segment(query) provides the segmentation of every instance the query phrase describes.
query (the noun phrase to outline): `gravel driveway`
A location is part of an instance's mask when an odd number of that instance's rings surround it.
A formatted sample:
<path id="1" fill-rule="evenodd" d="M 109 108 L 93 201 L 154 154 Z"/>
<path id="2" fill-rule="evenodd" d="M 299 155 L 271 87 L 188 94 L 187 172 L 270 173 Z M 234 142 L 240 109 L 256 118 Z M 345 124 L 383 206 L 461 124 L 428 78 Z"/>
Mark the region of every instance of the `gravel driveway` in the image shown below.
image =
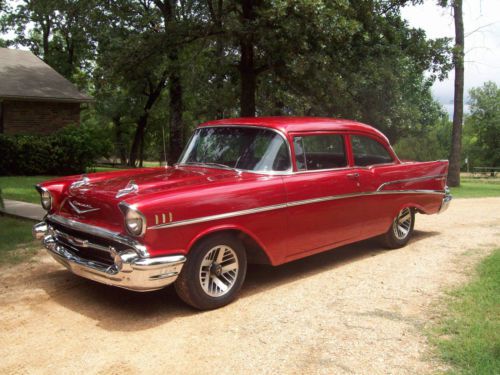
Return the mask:
<path id="1" fill-rule="evenodd" d="M 471 267 L 494 248 L 500 246 L 500 198 L 454 200 L 445 214 L 429 216 L 417 215 L 415 236 L 408 246 L 400 250 L 386 251 L 372 240 L 345 247 L 276 268 L 265 266 L 250 266 L 241 298 L 231 305 L 216 311 L 197 312 L 184 305 L 170 288 L 157 292 L 141 294 L 108 287 L 73 276 L 42 252 L 31 262 L 0 270 L 0 373 L 77 373 L 120 374 L 145 373 L 234 374 L 238 373 L 301 374 L 317 373 L 332 374 L 410 374 L 431 372 L 440 366 L 432 358 L 422 328 L 431 320 L 437 300 L 446 288 L 465 280 Z"/>

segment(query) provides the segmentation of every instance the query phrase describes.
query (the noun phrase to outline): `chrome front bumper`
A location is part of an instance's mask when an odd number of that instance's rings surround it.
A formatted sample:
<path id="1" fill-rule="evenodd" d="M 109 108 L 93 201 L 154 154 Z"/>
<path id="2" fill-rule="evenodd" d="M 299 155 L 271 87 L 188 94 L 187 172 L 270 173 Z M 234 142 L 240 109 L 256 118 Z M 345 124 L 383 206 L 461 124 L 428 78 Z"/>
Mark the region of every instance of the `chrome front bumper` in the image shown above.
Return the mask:
<path id="1" fill-rule="evenodd" d="M 69 248 L 61 244 L 49 226 L 44 221 L 33 226 L 33 236 L 38 239 L 42 239 L 43 244 L 53 258 L 75 274 L 101 283 L 136 291 L 150 291 L 160 289 L 174 282 L 180 273 L 186 258 L 181 255 L 176 255 L 161 257 L 143 258 L 133 251 L 124 251 L 112 254 L 114 258 L 114 265 L 109 265 L 82 258 Z M 114 252 L 111 246 L 109 252 Z"/>
<path id="2" fill-rule="evenodd" d="M 445 196 L 444 196 L 438 213 L 441 213 L 447 210 L 452 199 L 452 196 L 449 189 L 447 187 L 445 190 Z"/>

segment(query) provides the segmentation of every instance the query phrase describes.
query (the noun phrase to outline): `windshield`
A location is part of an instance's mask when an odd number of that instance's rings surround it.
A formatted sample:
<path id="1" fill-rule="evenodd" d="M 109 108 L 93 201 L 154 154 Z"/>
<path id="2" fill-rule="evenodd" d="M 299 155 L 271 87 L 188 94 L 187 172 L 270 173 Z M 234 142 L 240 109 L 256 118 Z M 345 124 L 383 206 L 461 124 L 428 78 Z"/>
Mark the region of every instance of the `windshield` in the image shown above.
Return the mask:
<path id="1" fill-rule="evenodd" d="M 231 168 L 252 171 L 286 171 L 290 169 L 291 164 L 287 145 L 283 137 L 277 133 L 268 129 L 244 127 L 229 126 L 227 127 L 205 127 L 197 129 L 180 160 L 179 164 L 200 164 L 225 168 Z"/>

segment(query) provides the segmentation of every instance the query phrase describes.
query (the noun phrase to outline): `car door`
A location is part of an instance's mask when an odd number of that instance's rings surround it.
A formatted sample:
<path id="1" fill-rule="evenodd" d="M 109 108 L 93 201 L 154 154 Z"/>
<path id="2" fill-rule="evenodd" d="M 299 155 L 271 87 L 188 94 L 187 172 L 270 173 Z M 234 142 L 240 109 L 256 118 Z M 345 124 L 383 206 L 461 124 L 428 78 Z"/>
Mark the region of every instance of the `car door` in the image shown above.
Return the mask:
<path id="1" fill-rule="evenodd" d="M 361 195 L 359 200 L 362 204 L 364 208 L 364 213 L 360 220 L 362 224 L 362 230 L 361 235 L 365 238 L 385 232 L 389 227 L 393 219 L 394 213 L 397 208 L 401 206 L 401 201 L 406 198 L 402 195 L 385 195 L 377 194 L 379 187 L 385 182 L 401 179 L 400 170 L 397 164 L 397 160 L 387 148 L 381 142 L 374 138 L 366 135 L 358 134 L 351 134 L 349 140 L 352 155 L 353 171 L 356 175 L 359 184 L 359 188 Z"/>
<path id="2" fill-rule="evenodd" d="M 292 135 L 293 143 L 294 173 L 284 177 L 284 181 L 287 198 L 287 231 L 288 245 L 287 258 L 296 258 L 326 249 L 334 245 L 357 237 L 360 232 L 360 226 L 356 225 L 360 214 L 360 206 L 352 195 L 357 193 L 359 188 L 357 180 L 349 167 L 347 148 L 346 135 L 339 133 L 297 133 Z"/>

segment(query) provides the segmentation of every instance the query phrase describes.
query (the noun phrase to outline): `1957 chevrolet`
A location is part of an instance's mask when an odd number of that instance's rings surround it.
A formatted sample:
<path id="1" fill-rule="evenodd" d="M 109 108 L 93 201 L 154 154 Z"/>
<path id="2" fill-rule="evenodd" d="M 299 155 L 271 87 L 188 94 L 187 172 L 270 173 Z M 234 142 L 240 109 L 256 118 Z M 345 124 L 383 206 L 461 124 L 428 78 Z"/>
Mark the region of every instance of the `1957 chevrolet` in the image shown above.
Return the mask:
<path id="1" fill-rule="evenodd" d="M 33 228 L 34 236 L 40 239 L 53 257 L 75 274 L 103 283 L 137 291 L 157 290 L 175 282 L 176 291 L 185 302 L 199 309 L 213 309 L 229 303 L 236 297 L 244 281 L 248 263 L 280 264 L 379 235 L 389 249 L 404 246 L 412 235 L 416 213 L 435 214 L 446 209 L 451 199 L 446 184 L 448 161 L 408 162 L 399 160 L 384 135 L 372 127 L 354 121 L 322 118 L 269 117 L 228 119 L 204 123 L 197 128 L 176 165 L 163 168 L 146 168 L 59 178 L 38 185 L 42 206 L 48 211 L 44 220 Z"/>

